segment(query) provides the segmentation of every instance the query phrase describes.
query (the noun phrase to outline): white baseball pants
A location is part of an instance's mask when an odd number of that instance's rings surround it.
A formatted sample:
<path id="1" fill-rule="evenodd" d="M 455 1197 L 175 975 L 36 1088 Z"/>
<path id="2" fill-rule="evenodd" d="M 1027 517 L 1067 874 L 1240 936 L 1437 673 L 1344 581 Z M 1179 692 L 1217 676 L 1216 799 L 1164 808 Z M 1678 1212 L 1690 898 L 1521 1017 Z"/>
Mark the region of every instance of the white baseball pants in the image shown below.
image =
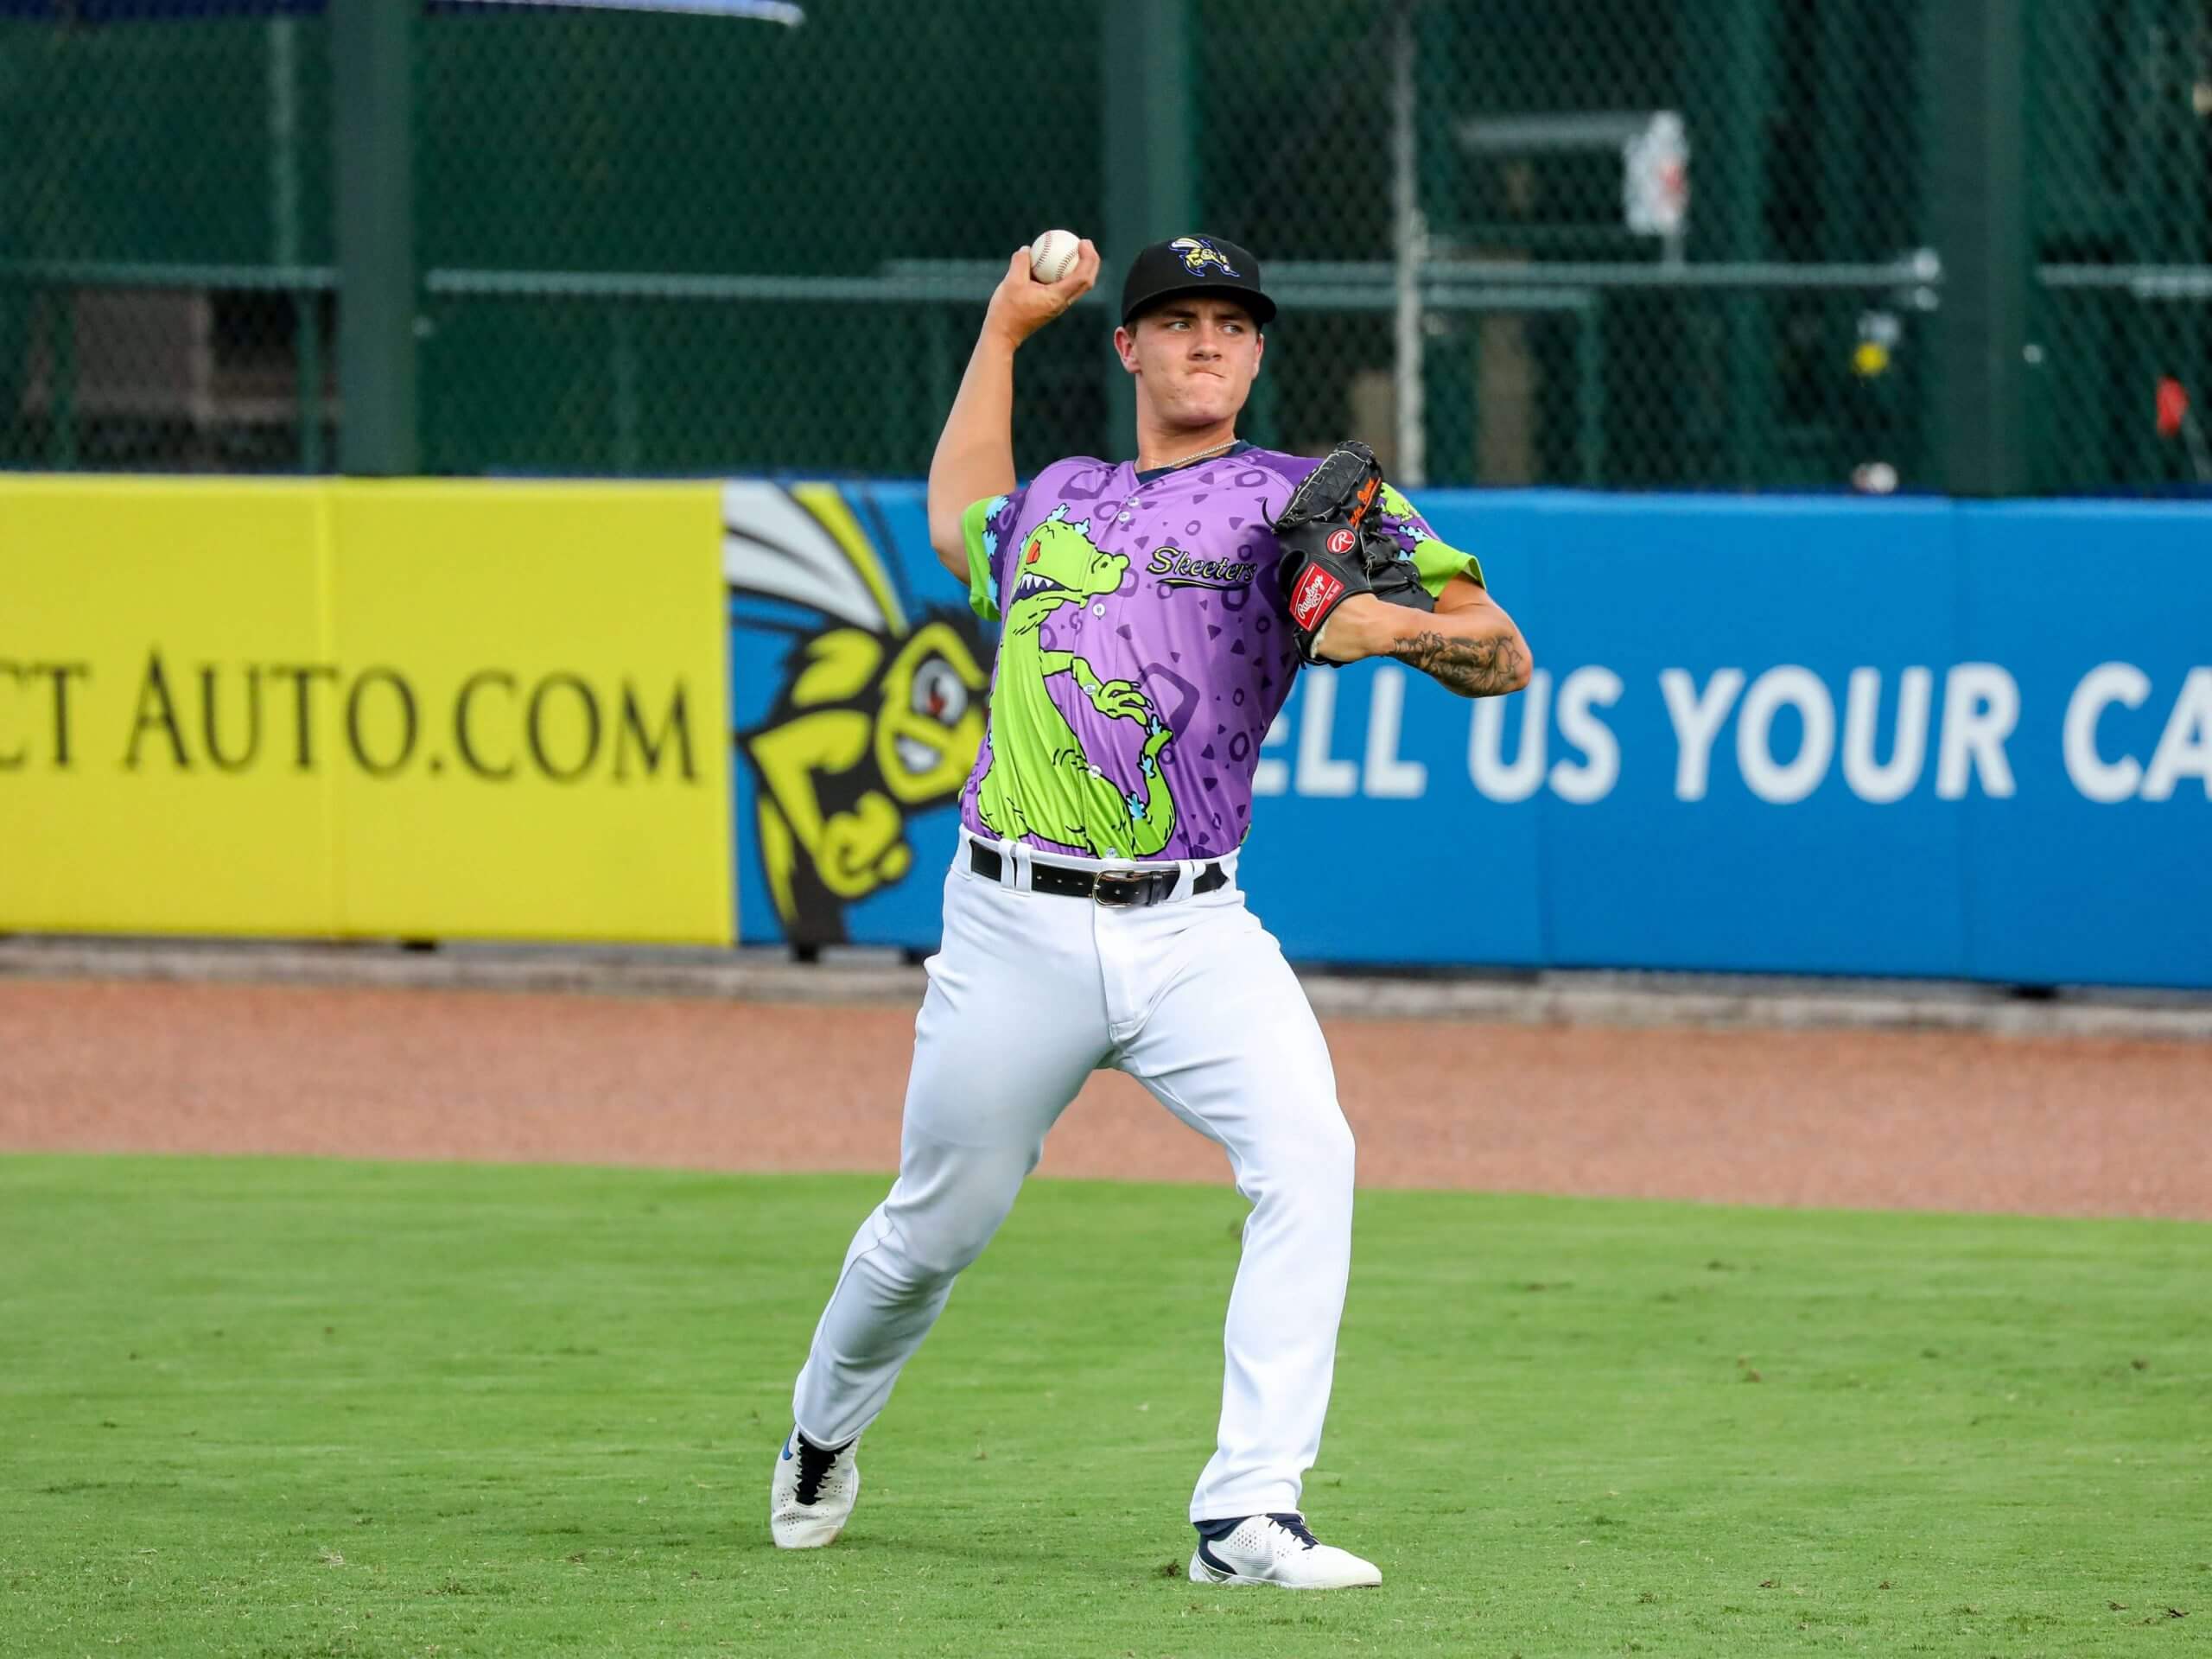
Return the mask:
<path id="1" fill-rule="evenodd" d="M 955 1277 L 982 1253 L 1040 1156 L 1045 1136 L 1093 1070 L 1113 1065 L 1137 1078 L 1177 1117 L 1227 1148 L 1237 1189 L 1252 1205 L 1225 1325 L 1226 1367 L 1217 1445 L 1191 1500 L 1193 1521 L 1294 1510 L 1321 1440 L 1349 1263 L 1355 1153 L 1320 1028 L 1276 941 L 1248 910 L 1227 858 L 1228 885 L 1205 894 L 1191 891 L 1202 862 L 1186 863 L 1174 898 L 1146 908 L 1108 908 L 1086 899 L 1031 892 L 1027 849 L 997 842 L 1004 872 L 995 883 L 971 872 L 966 833 L 945 885 L 944 944 L 931 959 L 905 1106 L 899 1173 L 889 1194 L 856 1233 L 794 1389 L 795 1423 L 817 1445 L 842 1445 L 872 1422 L 946 1301 Z M 1083 860 L 1053 858 L 1062 866 L 1105 868 Z"/>

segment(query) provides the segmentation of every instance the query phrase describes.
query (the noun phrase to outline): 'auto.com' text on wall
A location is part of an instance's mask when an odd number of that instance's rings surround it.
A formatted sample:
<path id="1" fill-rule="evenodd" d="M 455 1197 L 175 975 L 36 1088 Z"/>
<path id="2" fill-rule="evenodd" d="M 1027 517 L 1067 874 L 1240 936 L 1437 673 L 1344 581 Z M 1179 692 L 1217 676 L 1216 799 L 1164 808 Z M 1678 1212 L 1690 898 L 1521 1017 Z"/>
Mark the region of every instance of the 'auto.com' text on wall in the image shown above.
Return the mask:
<path id="1" fill-rule="evenodd" d="M 0 488 L 0 923 L 15 928 L 417 936 L 718 940 L 730 937 L 726 677 L 713 487 L 173 481 L 89 478 L 14 480 Z"/>

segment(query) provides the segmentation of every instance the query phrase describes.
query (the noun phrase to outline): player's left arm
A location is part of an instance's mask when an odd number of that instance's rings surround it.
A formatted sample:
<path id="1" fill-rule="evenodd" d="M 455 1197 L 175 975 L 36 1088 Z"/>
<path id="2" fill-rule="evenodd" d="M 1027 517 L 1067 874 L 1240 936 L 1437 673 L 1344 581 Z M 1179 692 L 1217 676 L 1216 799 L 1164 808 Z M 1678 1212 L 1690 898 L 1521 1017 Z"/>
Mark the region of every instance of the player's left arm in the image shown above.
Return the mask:
<path id="1" fill-rule="evenodd" d="M 1449 577 L 1431 613 L 1363 597 L 1346 641 L 1332 628 L 1328 653 L 1340 660 L 1358 660 L 1338 655 L 1346 646 L 1367 656 L 1388 657 L 1421 669 L 1451 690 L 1469 698 L 1517 692 L 1528 684 L 1533 667 L 1528 645 L 1510 617 L 1472 577 L 1461 573 Z"/>
<path id="2" fill-rule="evenodd" d="M 1445 543 L 1400 492 L 1385 486 L 1379 528 L 1410 556 L 1421 585 L 1435 603 L 1432 612 L 1362 594 L 1345 599 L 1329 620 L 1319 653 L 1338 664 L 1383 656 L 1416 666 L 1459 695 L 1472 697 L 1507 694 L 1526 687 L 1532 671 L 1531 652 L 1515 622 L 1489 594 L 1478 560 Z"/>

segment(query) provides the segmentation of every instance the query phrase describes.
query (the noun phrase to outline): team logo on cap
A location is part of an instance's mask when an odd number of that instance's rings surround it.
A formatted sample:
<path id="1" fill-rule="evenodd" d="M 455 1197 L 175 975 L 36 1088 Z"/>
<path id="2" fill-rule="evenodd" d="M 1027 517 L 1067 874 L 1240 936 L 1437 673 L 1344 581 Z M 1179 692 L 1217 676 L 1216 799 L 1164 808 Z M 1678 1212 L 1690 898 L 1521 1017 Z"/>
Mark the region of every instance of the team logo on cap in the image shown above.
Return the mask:
<path id="1" fill-rule="evenodd" d="M 1187 236 L 1174 239 L 1168 245 L 1170 251 L 1179 255 L 1188 271 L 1194 276 L 1204 275 L 1211 267 L 1232 278 L 1241 278 L 1241 275 L 1224 255 L 1209 241 L 1203 238 Z"/>

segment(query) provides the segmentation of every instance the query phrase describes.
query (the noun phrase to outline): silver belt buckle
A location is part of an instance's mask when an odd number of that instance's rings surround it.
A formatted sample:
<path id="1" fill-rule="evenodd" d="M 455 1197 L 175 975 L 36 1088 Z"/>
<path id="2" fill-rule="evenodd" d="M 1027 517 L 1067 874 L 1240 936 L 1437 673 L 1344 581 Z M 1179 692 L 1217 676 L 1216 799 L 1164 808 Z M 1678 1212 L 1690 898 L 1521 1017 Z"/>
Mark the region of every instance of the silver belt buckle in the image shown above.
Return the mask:
<path id="1" fill-rule="evenodd" d="M 1144 872 L 1108 870 L 1098 872 L 1095 879 L 1093 896 L 1096 903 L 1106 907 L 1128 907 L 1135 905 L 1148 886 L 1148 878 Z"/>

